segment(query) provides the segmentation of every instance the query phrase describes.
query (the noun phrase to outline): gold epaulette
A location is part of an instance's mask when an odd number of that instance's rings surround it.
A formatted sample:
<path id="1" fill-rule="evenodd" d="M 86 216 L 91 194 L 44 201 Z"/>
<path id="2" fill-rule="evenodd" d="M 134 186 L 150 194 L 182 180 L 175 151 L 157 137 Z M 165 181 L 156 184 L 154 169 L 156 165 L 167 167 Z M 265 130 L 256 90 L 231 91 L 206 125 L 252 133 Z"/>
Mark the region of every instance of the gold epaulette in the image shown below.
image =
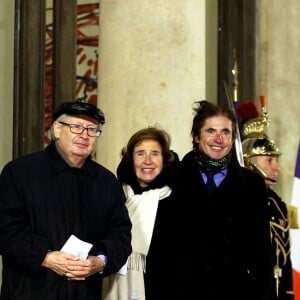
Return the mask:
<path id="1" fill-rule="evenodd" d="M 290 228 L 293 229 L 299 229 L 298 216 L 298 208 L 295 206 L 291 205 L 287 205 L 288 215 L 289 220 L 290 224 Z"/>

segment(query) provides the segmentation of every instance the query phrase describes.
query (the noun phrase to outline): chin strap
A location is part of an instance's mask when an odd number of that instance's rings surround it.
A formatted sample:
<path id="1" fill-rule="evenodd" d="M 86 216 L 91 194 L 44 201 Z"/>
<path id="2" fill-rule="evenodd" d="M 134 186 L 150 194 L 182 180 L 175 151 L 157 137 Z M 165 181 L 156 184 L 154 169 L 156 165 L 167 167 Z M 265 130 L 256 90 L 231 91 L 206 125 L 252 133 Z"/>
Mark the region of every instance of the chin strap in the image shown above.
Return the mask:
<path id="1" fill-rule="evenodd" d="M 277 181 L 273 179 L 268 177 L 266 173 L 260 168 L 252 161 L 249 161 L 249 165 L 251 169 L 255 171 L 260 175 L 266 180 L 268 180 L 274 183 L 278 182 Z"/>

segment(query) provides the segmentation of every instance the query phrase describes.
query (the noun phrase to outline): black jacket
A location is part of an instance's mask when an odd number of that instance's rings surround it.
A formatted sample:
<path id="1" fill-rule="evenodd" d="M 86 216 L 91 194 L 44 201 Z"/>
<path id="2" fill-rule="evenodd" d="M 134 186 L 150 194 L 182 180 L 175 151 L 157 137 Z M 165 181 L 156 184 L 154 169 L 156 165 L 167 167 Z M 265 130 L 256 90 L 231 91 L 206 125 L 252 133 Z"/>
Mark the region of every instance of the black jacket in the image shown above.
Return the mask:
<path id="1" fill-rule="evenodd" d="M 0 179 L 0 253 L 3 259 L 3 267 L 1 300 L 35 300 L 101 300 L 101 291 L 102 277 L 117 271 L 126 261 L 128 256 L 131 252 L 131 224 L 125 204 L 125 199 L 122 188 L 115 176 L 109 171 L 89 158 L 81 169 L 69 167 L 57 152 L 54 146 L 50 145 L 45 150 L 22 157 L 9 163 L 4 167 Z M 51 270 L 40 266 L 48 250 L 60 250 L 71 234 L 94 245 L 89 254 L 94 255 L 101 253 L 107 255 L 107 265 L 103 274 L 95 274 L 84 281 L 70 281 L 65 277 L 60 276 Z"/>
<path id="2" fill-rule="evenodd" d="M 181 240 L 180 247 L 183 258 L 182 266 L 179 271 L 181 275 L 181 279 L 178 288 L 179 299 L 193 299 L 218 300 L 222 299 L 241 300 L 268 300 L 270 295 L 272 278 L 272 255 L 265 183 L 261 177 L 251 171 L 241 167 L 234 156 L 228 167 L 228 173 L 218 188 L 209 196 L 194 157 L 193 152 L 189 152 L 183 159 L 181 164 L 180 181 L 177 191 L 177 195 L 181 200 Z"/>

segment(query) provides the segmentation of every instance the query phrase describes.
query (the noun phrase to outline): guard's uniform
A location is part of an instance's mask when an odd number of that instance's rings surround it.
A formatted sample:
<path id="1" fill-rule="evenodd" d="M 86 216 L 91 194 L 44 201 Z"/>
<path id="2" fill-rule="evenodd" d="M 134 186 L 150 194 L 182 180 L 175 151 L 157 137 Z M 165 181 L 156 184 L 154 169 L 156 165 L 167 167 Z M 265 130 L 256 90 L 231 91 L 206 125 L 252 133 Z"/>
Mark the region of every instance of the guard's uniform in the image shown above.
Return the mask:
<path id="1" fill-rule="evenodd" d="M 274 254 L 274 260 L 273 264 L 274 268 L 274 285 L 272 295 L 272 299 L 285 300 L 290 300 L 294 299 L 293 293 L 292 280 L 292 270 L 290 256 L 290 240 L 289 235 L 290 223 L 288 217 L 288 213 L 286 204 L 282 200 L 272 189 L 268 188 L 268 205 L 270 209 L 270 226 L 272 243 Z"/>

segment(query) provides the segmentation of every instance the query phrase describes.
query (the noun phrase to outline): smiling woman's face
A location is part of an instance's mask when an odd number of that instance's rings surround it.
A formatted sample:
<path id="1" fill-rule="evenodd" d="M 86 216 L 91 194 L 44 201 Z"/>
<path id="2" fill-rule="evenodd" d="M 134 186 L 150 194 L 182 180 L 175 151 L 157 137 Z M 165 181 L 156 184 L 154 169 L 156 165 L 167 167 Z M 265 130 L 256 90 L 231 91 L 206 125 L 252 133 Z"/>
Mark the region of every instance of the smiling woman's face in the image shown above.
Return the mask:
<path id="1" fill-rule="evenodd" d="M 157 141 L 153 140 L 145 140 L 140 143 L 134 147 L 133 157 L 134 169 L 136 175 L 141 186 L 144 187 L 148 185 L 152 181 L 159 175 L 163 168 L 163 161 L 162 150 L 160 145 Z"/>

